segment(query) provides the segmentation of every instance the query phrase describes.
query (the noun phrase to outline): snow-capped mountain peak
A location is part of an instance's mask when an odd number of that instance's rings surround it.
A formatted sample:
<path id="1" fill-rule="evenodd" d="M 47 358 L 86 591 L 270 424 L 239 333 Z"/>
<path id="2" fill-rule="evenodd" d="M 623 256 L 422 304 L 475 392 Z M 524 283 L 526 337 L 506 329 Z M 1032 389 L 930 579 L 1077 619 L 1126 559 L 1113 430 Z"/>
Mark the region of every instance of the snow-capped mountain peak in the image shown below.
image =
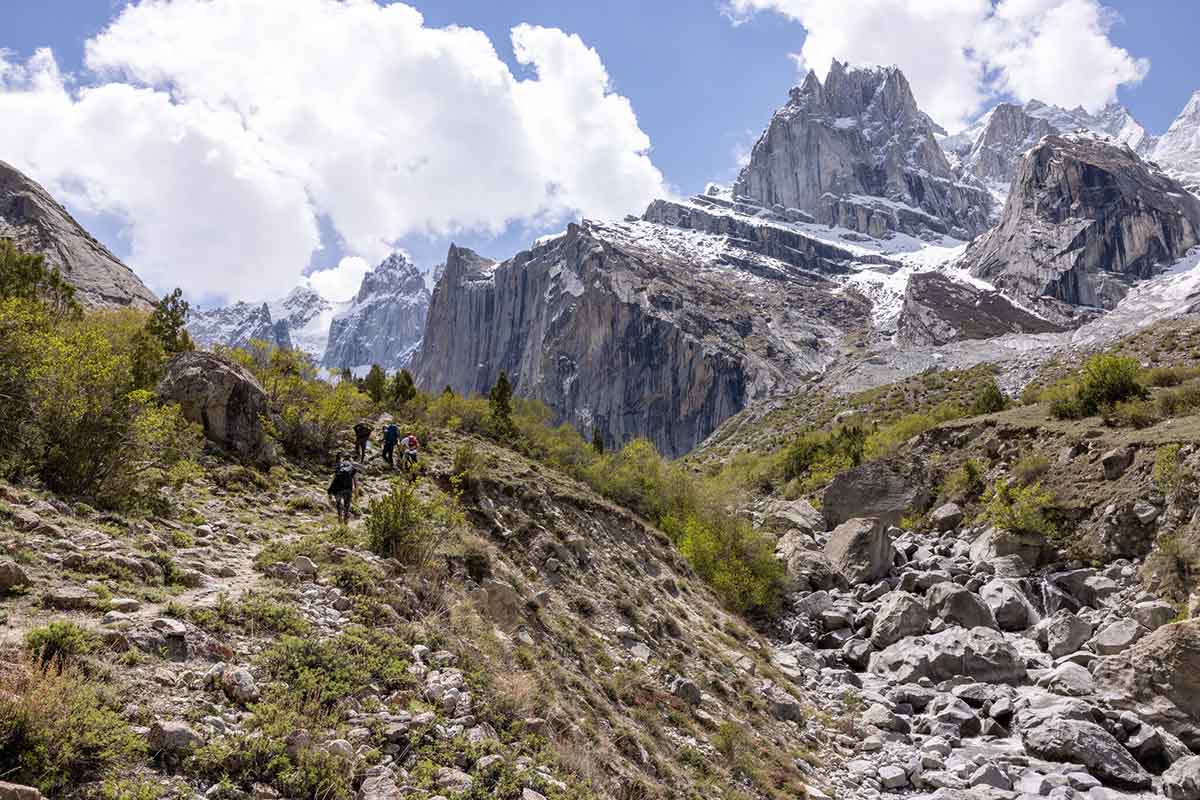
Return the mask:
<path id="1" fill-rule="evenodd" d="M 422 340 L 431 294 L 424 275 L 401 252 L 392 254 L 365 276 L 354 299 L 334 315 L 329 328 L 328 346 L 324 352 L 323 364 L 332 369 L 365 367 L 373 364 L 379 364 L 390 371 L 405 367 Z"/>

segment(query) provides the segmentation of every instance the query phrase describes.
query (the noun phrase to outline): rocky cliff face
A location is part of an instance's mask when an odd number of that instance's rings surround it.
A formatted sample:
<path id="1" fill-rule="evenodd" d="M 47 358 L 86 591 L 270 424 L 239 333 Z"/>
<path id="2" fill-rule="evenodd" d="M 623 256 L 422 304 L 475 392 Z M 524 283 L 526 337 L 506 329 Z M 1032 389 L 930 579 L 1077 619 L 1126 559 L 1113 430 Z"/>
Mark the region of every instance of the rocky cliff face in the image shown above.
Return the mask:
<path id="1" fill-rule="evenodd" d="M 1015 305 L 1000 292 L 981 289 L 938 272 L 918 273 L 909 280 L 900 314 L 896 339 L 897 344 L 915 346 L 942 345 L 955 341 L 990 338 L 1011 333 L 1041 333 L 1058 331 L 1062 328 Z"/>
<path id="2" fill-rule="evenodd" d="M 1132 150 L 1084 135 L 1046 137 L 1022 162 L 999 225 L 968 248 L 961 263 L 976 275 L 1058 324 L 1076 324 L 1087 316 L 1078 307 L 1100 310 L 1114 308 L 1134 281 L 1152 276 L 1156 269 L 1177 260 L 1200 241 L 1200 202 L 1173 180 L 1139 158 Z"/>
<path id="3" fill-rule="evenodd" d="M 1200 91 L 1196 91 L 1179 116 L 1164 135 L 1159 139 L 1153 152 L 1153 159 L 1165 168 L 1177 174 L 1179 178 L 1194 191 L 1200 190 Z"/>
<path id="4" fill-rule="evenodd" d="M 425 277 L 402 255 L 396 252 L 364 277 L 359 292 L 347 308 L 338 312 L 332 319 L 327 347 L 322 362 L 328 368 L 361 367 L 377 364 L 390 371 L 407 366 L 414 352 L 420 346 L 430 302 L 430 294 L 425 285 Z"/>
<path id="5" fill-rule="evenodd" d="M 432 390 L 448 385 L 463 393 L 484 392 L 505 369 L 521 395 L 540 399 L 581 430 L 599 429 L 610 446 L 644 435 L 669 455 L 684 453 L 750 400 L 794 387 L 836 358 L 843 331 L 865 326 L 870 305 L 853 295 L 840 294 L 834 279 L 855 256 L 828 243 L 813 241 L 793 229 L 733 213 L 709 198 L 687 203 L 655 202 L 640 221 L 573 224 L 565 234 L 498 264 L 461 248 L 451 248 L 442 278 L 434 292 L 425 339 L 412 367 L 419 384 Z"/>
<path id="6" fill-rule="evenodd" d="M 991 199 L 981 187 L 959 181 L 934 136 L 937 126 L 919 109 L 904 75 L 896 68 L 850 69 L 835 60 L 824 84 L 811 72 L 802 86 L 792 90 L 790 101 L 776 113 L 735 184 L 734 193 L 770 205 L 807 212 L 821 222 L 843 225 L 873 236 L 884 236 L 890 231 L 947 233 L 966 239 L 987 229 Z"/>
<path id="7" fill-rule="evenodd" d="M 996 106 L 966 131 L 943 140 L 943 146 L 958 165 L 957 171 L 960 175 L 977 178 L 985 183 L 999 199 L 1005 198 L 1023 156 L 1045 136 L 1055 133 L 1089 132 L 1119 145 L 1127 145 L 1140 155 L 1147 155 L 1154 147 L 1155 141 L 1122 105 L 1111 104 L 1094 115 L 1081 108 L 1071 110 L 1031 100 L 1024 106 L 1006 103 Z"/>
<path id="8" fill-rule="evenodd" d="M 23 250 L 42 253 L 50 267 L 58 269 L 66 280 L 76 289 L 76 297 L 86 308 L 121 307 L 149 308 L 158 300 L 133 272 L 81 227 L 59 203 L 40 185 L 10 165 L 0 161 L 0 237 L 11 238 Z"/>

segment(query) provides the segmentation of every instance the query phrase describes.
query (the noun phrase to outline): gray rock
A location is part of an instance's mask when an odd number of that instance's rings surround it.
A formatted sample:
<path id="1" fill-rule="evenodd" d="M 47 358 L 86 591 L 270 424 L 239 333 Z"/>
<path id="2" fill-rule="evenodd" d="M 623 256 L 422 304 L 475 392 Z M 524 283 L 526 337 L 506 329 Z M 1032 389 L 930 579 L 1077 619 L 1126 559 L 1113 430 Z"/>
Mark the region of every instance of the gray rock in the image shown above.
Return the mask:
<path id="1" fill-rule="evenodd" d="M 1007 791 L 1014 787 L 1011 778 L 994 764 L 984 764 L 974 771 L 968 781 L 971 786 L 988 786 Z"/>
<path id="2" fill-rule="evenodd" d="M 1103 475 L 1106 480 L 1115 480 L 1121 477 L 1133 462 L 1135 453 L 1133 449 L 1128 447 L 1119 447 L 1108 451 L 1102 455 L 1101 460 Z"/>
<path id="3" fill-rule="evenodd" d="M 682 700 L 690 706 L 697 706 L 701 703 L 702 695 L 700 688 L 694 681 L 684 678 L 678 678 L 671 684 L 671 691 L 674 696 Z"/>
<path id="4" fill-rule="evenodd" d="M 966 629 L 953 627 L 939 633 L 902 640 L 871 656 L 869 671 L 899 683 L 914 682 L 922 678 L 939 681 L 970 674 L 976 680 L 993 683 L 1019 683 L 1026 678 L 1025 665 L 1018 651 L 997 631 L 987 628 Z"/>
<path id="5" fill-rule="evenodd" d="M 8 782 L 4 781 L 0 781 L 0 800 L 42 800 L 43 796 L 39 790 L 33 787 Z"/>
<path id="6" fill-rule="evenodd" d="M 837 474 L 823 493 L 821 511 L 828 526 L 832 527 L 856 518 L 877 518 L 883 526 L 899 524 L 905 514 L 913 510 L 921 510 L 928 502 L 928 493 L 925 487 L 927 479 L 922 463 L 887 460 L 874 460 Z"/>
<path id="7" fill-rule="evenodd" d="M 65 280 L 75 288 L 77 298 L 85 308 L 126 307 L 148 309 L 158 300 L 135 274 L 75 221 L 71 216 L 43 187 L 8 164 L 0 161 L 0 237 L 12 239 L 20 251 L 42 253 L 49 268 L 58 270 Z"/>
<path id="8" fill-rule="evenodd" d="M 1035 315 L 1015 304 L 999 291 L 982 289 L 939 272 L 925 272 L 912 275 L 906 287 L 897 324 L 896 343 L 916 347 L 944 345 L 956 341 L 986 339 L 1013 333 L 1046 333 L 1060 331 L 1064 328 Z M 958 523 L 942 528 L 933 520 L 937 530 L 948 530 Z"/>
<path id="9" fill-rule="evenodd" d="M 762 509 L 762 522 L 765 527 L 772 530 L 781 530 L 796 529 L 807 534 L 813 534 L 824 530 L 824 517 L 808 501 L 801 498 L 794 500 L 771 500 Z"/>
<path id="10" fill-rule="evenodd" d="M 1065 662 L 1038 679 L 1038 685 L 1058 694 L 1070 696 L 1087 696 L 1094 693 L 1095 687 L 1091 673 L 1084 667 L 1071 662 Z"/>
<path id="11" fill-rule="evenodd" d="M 1150 786 L 1151 778 L 1124 748 L 1103 728 L 1092 722 L 1078 720 L 1050 718 L 1037 725 L 1025 728 L 1021 732 L 1022 740 L 1027 750 L 1035 756 L 1052 760 L 1082 764 L 1107 783 L 1124 788 L 1144 789 Z"/>
<path id="12" fill-rule="evenodd" d="M 16 588 L 30 585 L 30 580 L 23 568 L 12 560 L 0 560 L 0 595 L 5 594 Z"/>
<path id="13" fill-rule="evenodd" d="M 930 515 L 930 521 L 936 530 L 943 532 L 949 531 L 957 527 L 961 522 L 963 518 L 963 512 L 961 508 L 958 504 L 951 502 L 938 507 Z"/>
<path id="14" fill-rule="evenodd" d="M 1122 652 L 1130 647 L 1147 633 L 1135 619 L 1125 618 L 1113 622 L 1104 627 L 1089 641 L 1088 646 L 1095 652 L 1101 655 L 1112 655 Z"/>
<path id="15" fill-rule="evenodd" d="M 269 447 L 261 421 L 268 412 L 267 394 L 251 373 L 242 366 L 210 353 L 197 351 L 178 354 L 172 359 L 158 388 L 159 397 L 179 404 L 185 417 L 190 421 L 202 425 L 206 438 L 240 457 L 267 458 Z"/>
<path id="16" fill-rule="evenodd" d="M 929 619 L 925 606 L 918 597 L 907 592 L 893 591 L 883 598 L 876 613 L 871 632 L 871 644 L 879 650 L 907 637 L 919 635 L 925 632 Z"/>
<path id="17" fill-rule="evenodd" d="M 260 693 L 252 675 L 246 668 L 229 668 L 224 671 L 221 678 L 222 687 L 228 699 L 241 704 L 247 704 L 255 702 L 259 699 Z"/>
<path id="18" fill-rule="evenodd" d="M 1088 318 L 1072 307 L 1087 306 L 1111 309 L 1120 301 L 1133 281 L 1151 276 L 1156 266 L 1174 262 L 1200 241 L 1200 201 L 1156 168 L 1140 160 L 1135 153 L 1120 146 L 1088 137 L 1045 136 L 1022 160 L 999 225 L 972 243 L 960 263 L 974 275 L 986 280 L 1051 321 L 1064 324 L 1078 324 Z"/>
<path id="19" fill-rule="evenodd" d="M 1093 631 L 1092 625 L 1069 611 L 1061 610 L 1046 620 L 1044 628 L 1046 637 L 1047 650 L 1051 656 L 1058 658 L 1074 652 L 1082 648 L 1091 636 Z"/>
<path id="20" fill-rule="evenodd" d="M 993 578 L 980 588 L 979 596 L 991 610 L 1001 631 L 1018 631 L 1023 630 L 1037 623 L 1041 619 L 1036 609 L 1023 592 L 1020 581 L 1009 578 Z"/>
<path id="21" fill-rule="evenodd" d="M 1162 785 L 1164 794 L 1171 800 L 1200 800 L 1200 756 L 1192 756 L 1175 762 L 1162 774 Z"/>
<path id="22" fill-rule="evenodd" d="M 879 520 L 858 518 L 846 521 L 835 529 L 824 549 L 825 554 L 837 571 L 851 584 L 870 582 L 883 577 L 890 570 L 894 557 L 894 551 L 890 537 Z"/>
<path id="23" fill-rule="evenodd" d="M 184 722 L 156 720 L 150 727 L 148 735 L 148 745 L 152 751 L 176 755 L 188 753 L 204 744 L 204 737 Z"/>
<path id="24" fill-rule="evenodd" d="M 1159 600 L 1137 603 L 1133 609 L 1133 618 L 1148 631 L 1153 631 L 1170 622 L 1176 615 L 1176 609 L 1172 604 Z"/>
<path id="25" fill-rule="evenodd" d="M 948 624 L 969 628 L 985 627 L 990 628 L 998 627 L 996 620 L 990 608 L 977 596 L 965 588 L 953 582 L 942 582 L 931 587 L 926 594 L 926 606 L 931 616 L 940 618 Z"/>
<path id="26" fill-rule="evenodd" d="M 878 779 L 885 789 L 900 789 L 908 784 L 908 777 L 904 769 L 897 766 L 889 765 L 879 768 L 878 773 Z"/>

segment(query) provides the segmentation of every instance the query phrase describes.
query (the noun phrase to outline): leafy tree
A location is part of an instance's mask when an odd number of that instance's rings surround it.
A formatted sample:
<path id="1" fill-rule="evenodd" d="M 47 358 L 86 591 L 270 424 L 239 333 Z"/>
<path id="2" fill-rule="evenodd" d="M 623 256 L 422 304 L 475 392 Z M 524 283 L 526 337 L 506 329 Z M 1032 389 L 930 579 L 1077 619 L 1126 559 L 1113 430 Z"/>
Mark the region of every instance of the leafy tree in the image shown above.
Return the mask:
<path id="1" fill-rule="evenodd" d="M 44 303 L 55 316 L 78 315 L 79 307 L 76 301 L 74 288 L 63 279 L 59 271 L 49 269 L 42 254 L 20 252 L 10 238 L 0 238 L 0 298 L 14 298 Z"/>
<path id="2" fill-rule="evenodd" d="M 451 385 L 447 384 L 443 390 L 442 395 L 444 397 L 452 397 L 457 396 L 453 389 Z"/>
<path id="3" fill-rule="evenodd" d="M 489 392 L 489 407 L 492 424 L 499 433 L 506 434 L 513 430 L 512 415 L 512 388 L 505 370 L 501 370 L 498 379 Z"/>
<path id="4" fill-rule="evenodd" d="M 598 455 L 603 455 L 605 451 L 604 442 L 599 428 L 594 426 L 591 445 L 594 452 Z"/>
<path id="5" fill-rule="evenodd" d="M 156 304 L 155 308 L 146 324 L 146 332 L 160 342 L 166 353 L 172 354 L 194 350 L 194 344 L 185 327 L 190 311 L 190 304 L 183 299 L 181 289 L 177 288 Z"/>
<path id="6" fill-rule="evenodd" d="M 387 382 L 386 375 L 381 366 L 373 363 L 363 383 L 363 389 L 371 398 L 373 402 L 378 403 L 383 400 Z"/>
<path id="7" fill-rule="evenodd" d="M 398 406 L 405 406 L 415 398 L 417 394 L 417 390 L 412 376 L 407 369 L 401 369 L 394 377 L 391 386 L 391 391 L 393 402 Z"/>

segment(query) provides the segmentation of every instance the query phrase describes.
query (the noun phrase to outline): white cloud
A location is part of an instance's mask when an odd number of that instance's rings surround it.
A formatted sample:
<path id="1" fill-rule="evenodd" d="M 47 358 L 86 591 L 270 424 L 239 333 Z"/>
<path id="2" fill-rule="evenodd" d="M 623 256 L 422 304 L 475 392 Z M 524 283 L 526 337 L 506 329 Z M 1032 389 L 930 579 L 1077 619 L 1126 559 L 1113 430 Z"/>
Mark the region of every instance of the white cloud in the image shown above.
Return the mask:
<path id="1" fill-rule="evenodd" d="M 428 28 L 417 11 L 402 4 L 381 6 L 374 0 L 146 0 L 128 7 L 86 47 L 89 87 L 80 89 L 59 75 L 51 53 L 41 52 L 27 64 L 0 63 L 0 155 L 88 210 L 118 213 L 128 226 L 133 266 L 159 288 L 180 284 L 191 293 L 253 298 L 278 296 L 295 284 L 319 241 L 316 218 L 325 214 L 351 254 L 376 264 L 403 235 L 502 230 L 511 221 L 546 223 L 577 213 L 607 218 L 638 210 L 665 188 L 629 101 L 612 91 L 601 58 L 578 38 L 561 31 L 522 25 L 512 30 L 514 53 L 534 74 L 518 81 L 482 32 L 464 28 Z"/>
<path id="2" fill-rule="evenodd" d="M 347 256 L 342 258 L 336 267 L 311 273 L 302 280 L 324 298 L 332 302 L 344 302 L 353 298 L 357 293 L 365 276 L 372 269 L 366 260 L 360 257 Z"/>
<path id="3" fill-rule="evenodd" d="M 773 11 L 795 20 L 805 27 L 806 39 L 796 58 L 802 69 L 812 69 L 823 79 L 833 58 L 857 64 L 896 64 L 905 72 L 923 109 L 950 130 L 959 129 L 999 94 L 1008 94 L 1022 101 L 1033 99 L 1070 107 L 1081 105 L 1094 111 L 1115 99 L 1118 86 L 1141 81 L 1149 68 L 1149 61 L 1135 58 L 1112 42 L 1108 33 L 1117 16 L 1097 0 L 857 0 L 852 3 L 835 3 L 828 0 L 729 0 L 728 9 L 736 20 L 759 11 Z"/>

